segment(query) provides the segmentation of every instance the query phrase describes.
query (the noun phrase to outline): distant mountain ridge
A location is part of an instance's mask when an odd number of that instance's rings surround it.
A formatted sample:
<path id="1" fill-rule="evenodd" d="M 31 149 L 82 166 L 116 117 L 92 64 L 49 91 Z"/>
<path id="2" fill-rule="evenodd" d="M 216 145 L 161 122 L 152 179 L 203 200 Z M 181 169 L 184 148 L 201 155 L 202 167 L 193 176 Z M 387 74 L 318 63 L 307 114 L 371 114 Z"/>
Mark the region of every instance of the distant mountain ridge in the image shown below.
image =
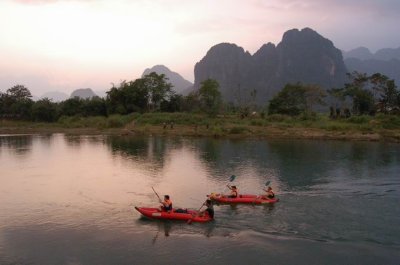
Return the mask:
<path id="1" fill-rule="evenodd" d="M 317 84 L 326 89 L 344 85 L 347 70 L 343 61 L 342 52 L 334 46 L 331 41 L 323 37 L 309 27 L 301 30 L 296 29 L 290 30 L 284 33 L 282 40 L 277 46 L 271 43 L 264 44 L 257 52 L 252 55 L 235 44 L 223 43 L 213 46 L 207 53 L 194 67 L 195 81 L 194 88 L 198 89 L 202 81 L 211 78 L 217 80 L 224 100 L 237 103 L 255 101 L 260 104 L 264 104 L 286 84 L 300 82 L 307 84 Z"/>
<path id="2" fill-rule="evenodd" d="M 357 71 L 362 73 L 366 73 L 370 75 L 376 73 L 382 73 L 390 78 L 395 80 L 396 84 L 400 84 L 400 47 L 395 49 L 389 48 L 380 49 L 375 53 L 371 53 L 370 50 L 364 47 L 360 47 L 347 52 L 343 52 L 344 60 L 346 66 L 350 72 Z"/>
<path id="3" fill-rule="evenodd" d="M 194 84 L 185 79 L 179 74 L 170 70 L 169 68 L 163 65 L 156 65 L 152 67 L 145 69 L 142 75 L 142 77 L 152 72 L 156 72 L 158 74 L 163 74 L 168 78 L 168 82 L 172 84 L 173 86 L 172 88 L 176 93 L 181 94 L 186 94 L 186 90 L 187 92 L 193 85 Z"/>
<path id="4" fill-rule="evenodd" d="M 47 98 L 53 101 L 54 102 L 60 102 L 65 100 L 69 98 L 69 95 L 65 93 L 58 91 L 49 91 L 51 92 L 47 92 L 40 96 L 41 99 L 46 98 Z"/>
<path id="5" fill-rule="evenodd" d="M 78 97 L 83 99 L 87 99 L 98 96 L 93 92 L 93 90 L 89 88 L 82 88 L 80 89 L 74 90 L 71 94 L 70 98 Z"/>
<path id="6" fill-rule="evenodd" d="M 400 47 L 398 48 L 384 48 L 379 50 L 374 53 L 371 52 L 368 48 L 364 47 L 360 47 L 347 51 L 343 51 L 343 55 L 344 59 L 355 58 L 355 59 L 366 60 L 371 60 L 369 59 L 388 61 L 395 59 L 400 60 Z"/>

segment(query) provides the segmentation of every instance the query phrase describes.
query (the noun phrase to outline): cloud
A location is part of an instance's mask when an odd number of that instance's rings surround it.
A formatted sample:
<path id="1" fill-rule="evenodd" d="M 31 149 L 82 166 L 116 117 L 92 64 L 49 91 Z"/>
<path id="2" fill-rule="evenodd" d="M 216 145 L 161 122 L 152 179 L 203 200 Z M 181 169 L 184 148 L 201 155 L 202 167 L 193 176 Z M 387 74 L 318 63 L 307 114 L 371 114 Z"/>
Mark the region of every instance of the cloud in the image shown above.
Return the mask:
<path id="1" fill-rule="evenodd" d="M 15 0 L 13 1 L 20 4 L 29 5 L 35 5 L 50 4 L 58 2 L 60 0 Z"/>
<path id="2" fill-rule="evenodd" d="M 91 2 L 96 0 L 13 0 L 13 2 L 15 2 L 19 4 L 26 5 L 41 5 L 54 4 L 60 2 Z"/>

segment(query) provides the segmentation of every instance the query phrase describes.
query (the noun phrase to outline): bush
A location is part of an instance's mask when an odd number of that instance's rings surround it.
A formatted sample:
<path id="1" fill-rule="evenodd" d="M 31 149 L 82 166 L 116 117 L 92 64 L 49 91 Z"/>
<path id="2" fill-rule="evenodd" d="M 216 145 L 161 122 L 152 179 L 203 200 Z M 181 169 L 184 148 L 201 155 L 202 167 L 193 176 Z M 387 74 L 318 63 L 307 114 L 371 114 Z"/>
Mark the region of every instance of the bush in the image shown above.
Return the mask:
<path id="1" fill-rule="evenodd" d="M 352 123 L 361 124 L 368 123 L 371 119 L 371 117 L 366 115 L 362 115 L 358 116 L 353 116 L 347 119 L 348 122 Z"/>
<path id="2" fill-rule="evenodd" d="M 222 127 L 218 126 L 214 126 L 212 130 L 212 134 L 216 137 L 225 135 L 224 134 L 224 131 Z"/>
<path id="3" fill-rule="evenodd" d="M 291 117 L 287 116 L 288 115 L 276 114 L 271 114 L 273 115 L 268 115 L 266 119 L 267 121 L 274 122 L 282 122 L 286 121 L 291 120 Z"/>
<path id="4" fill-rule="evenodd" d="M 118 128 L 124 126 L 125 124 L 123 117 L 123 116 L 117 114 L 115 115 L 109 116 L 107 120 L 107 127 L 110 128 Z"/>
<path id="5" fill-rule="evenodd" d="M 400 116 L 390 115 L 385 115 L 381 114 L 376 116 L 377 119 L 380 123 L 384 129 L 395 129 L 400 128 Z"/>
<path id="6" fill-rule="evenodd" d="M 240 134 L 246 132 L 247 132 L 247 128 L 246 127 L 236 126 L 234 127 L 232 127 L 229 131 L 230 134 Z"/>
<path id="7" fill-rule="evenodd" d="M 263 126 L 265 125 L 265 121 L 261 119 L 253 119 L 255 120 L 251 120 L 250 124 L 254 126 Z"/>

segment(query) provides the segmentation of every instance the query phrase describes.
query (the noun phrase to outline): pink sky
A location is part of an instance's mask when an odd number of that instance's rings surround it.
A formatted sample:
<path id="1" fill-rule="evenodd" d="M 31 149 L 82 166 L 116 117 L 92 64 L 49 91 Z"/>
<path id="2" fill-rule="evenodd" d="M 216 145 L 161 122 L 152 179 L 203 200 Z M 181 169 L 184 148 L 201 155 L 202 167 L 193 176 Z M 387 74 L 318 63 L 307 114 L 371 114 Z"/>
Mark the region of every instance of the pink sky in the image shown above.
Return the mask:
<path id="1" fill-rule="evenodd" d="M 310 27 L 332 41 L 338 49 L 348 50 L 361 46 L 369 47 L 372 51 L 387 47 L 396 48 L 400 46 L 400 38 L 397 27 L 400 23 L 400 1 L 394 0 L 377 1 L 367 0 L 305 0 L 301 1 L 293 0 L 217 0 L 196 1 L 186 0 L 155 0 L 149 1 L 104 0 L 2 0 L 0 6 L 0 91 L 4 91 L 17 83 L 23 84 L 30 89 L 33 94 L 38 96 L 48 91 L 60 91 L 70 94 L 74 89 L 90 87 L 94 90 L 109 90 L 111 82 L 117 83 L 121 80 L 133 80 L 141 76 L 144 69 L 162 63 L 192 82 L 194 78 L 193 73 L 195 63 L 199 61 L 213 45 L 223 42 L 235 43 L 253 54 L 265 43 L 270 42 L 278 44 L 284 32 L 290 29 Z"/>

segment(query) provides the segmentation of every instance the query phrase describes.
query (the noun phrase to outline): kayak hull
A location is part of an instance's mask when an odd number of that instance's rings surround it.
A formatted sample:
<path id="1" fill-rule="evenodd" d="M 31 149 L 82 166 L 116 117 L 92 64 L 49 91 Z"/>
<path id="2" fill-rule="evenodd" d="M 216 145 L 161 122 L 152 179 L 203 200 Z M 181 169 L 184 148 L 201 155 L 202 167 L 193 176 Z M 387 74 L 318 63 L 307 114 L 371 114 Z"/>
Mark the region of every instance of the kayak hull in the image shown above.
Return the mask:
<path id="1" fill-rule="evenodd" d="M 207 196 L 214 201 L 219 203 L 228 204 L 273 204 L 279 201 L 279 199 L 275 198 L 271 199 L 266 197 L 267 196 L 260 195 L 256 195 L 242 194 L 235 198 L 231 198 L 227 196 L 216 194 L 212 194 Z"/>
<path id="2" fill-rule="evenodd" d="M 172 211 L 162 211 L 157 208 L 136 207 L 134 208 L 144 216 L 151 219 L 166 220 L 190 221 L 191 222 L 208 222 L 212 220 L 212 218 L 205 211 L 204 215 L 200 216 L 198 211 L 190 210 L 186 210 L 188 211 L 183 213 L 181 212 L 176 212 L 177 209 L 173 209 Z"/>

